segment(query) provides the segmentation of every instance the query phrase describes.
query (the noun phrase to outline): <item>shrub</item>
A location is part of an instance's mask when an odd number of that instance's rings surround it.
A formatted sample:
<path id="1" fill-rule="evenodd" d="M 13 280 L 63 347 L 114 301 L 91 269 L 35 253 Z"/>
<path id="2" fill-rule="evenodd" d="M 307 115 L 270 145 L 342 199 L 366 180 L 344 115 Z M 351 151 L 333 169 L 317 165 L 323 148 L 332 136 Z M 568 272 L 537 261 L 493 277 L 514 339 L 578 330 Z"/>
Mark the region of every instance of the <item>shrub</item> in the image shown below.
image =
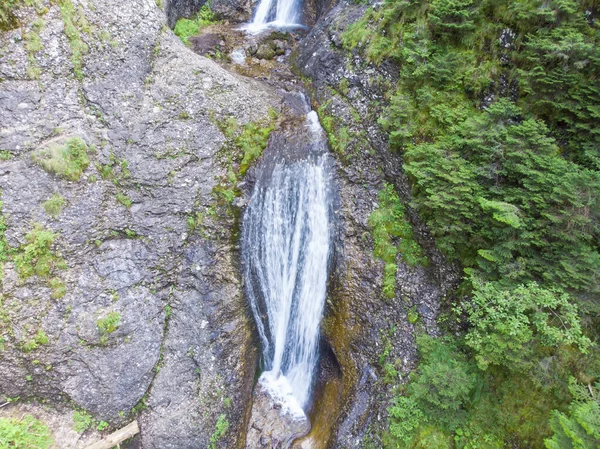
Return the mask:
<path id="1" fill-rule="evenodd" d="M 187 45 L 189 45 L 189 38 L 197 35 L 201 29 L 216 22 L 216 18 L 210 6 L 210 2 L 206 2 L 201 8 L 195 16 L 191 19 L 183 18 L 178 20 L 174 29 L 174 33 Z"/>
<path id="2" fill-rule="evenodd" d="M 48 172 L 53 173 L 73 181 L 77 181 L 89 164 L 88 151 L 88 146 L 81 138 L 75 137 L 67 140 L 64 145 L 55 145 L 40 150 L 32 156 L 33 160 Z"/>
<path id="3" fill-rule="evenodd" d="M 0 448 L 15 449 L 48 449 L 53 446 L 53 439 L 50 431 L 46 425 L 30 415 L 25 415 L 21 418 L 0 418 Z"/>

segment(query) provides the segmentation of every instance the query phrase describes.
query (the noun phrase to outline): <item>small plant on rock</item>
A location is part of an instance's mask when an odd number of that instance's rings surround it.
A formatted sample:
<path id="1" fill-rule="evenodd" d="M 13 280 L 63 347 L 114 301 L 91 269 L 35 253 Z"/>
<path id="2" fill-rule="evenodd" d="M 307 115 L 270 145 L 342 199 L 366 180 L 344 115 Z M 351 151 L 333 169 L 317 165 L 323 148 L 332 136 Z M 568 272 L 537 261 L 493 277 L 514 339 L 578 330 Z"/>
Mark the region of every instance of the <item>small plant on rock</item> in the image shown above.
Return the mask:
<path id="1" fill-rule="evenodd" d="M 43 207 L 47 214 L 56 219 L 61 213 L 65 203 L 65 198 L 58 193 L 54 193 L 51 198 L 43 203 Z"/>
<path id="2" fill-rule="evenodd" d="M 55 145 L 39 150 L 32 155 L 32 159 L 39 165 L 47 171 L 58 175 L 72 181 L 77 181 L 89 164 L 88 151 L 88 147 L 84 140 L 78 137 L 67 139 L 64 145 Z"/>

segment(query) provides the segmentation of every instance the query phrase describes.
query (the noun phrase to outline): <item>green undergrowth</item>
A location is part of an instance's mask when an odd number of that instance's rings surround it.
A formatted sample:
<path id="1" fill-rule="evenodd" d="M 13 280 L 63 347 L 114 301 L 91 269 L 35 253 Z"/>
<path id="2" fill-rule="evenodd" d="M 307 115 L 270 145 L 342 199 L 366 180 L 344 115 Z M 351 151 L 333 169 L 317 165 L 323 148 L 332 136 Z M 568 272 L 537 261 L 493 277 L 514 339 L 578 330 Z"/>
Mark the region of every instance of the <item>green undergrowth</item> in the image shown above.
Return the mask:
<path id="1" fill-rule="evenodd" d="M 174 33 L 187 45 L 189 45 L 189 38 L 198 35 L 201 29 L 212 24 L 218 23 L 209 3 L 211 2 L 206 2 L 192 18 L 183 18 L 178 20 L 174 28 Z"/>
<path id="2" fill-rule="evenodd" d="M 74 137 L 66 140 L 65 144 L 57 145 L 52 145 L 47 148 L 41 149 L 32 154 L 32 158 L 36 163 L 49 172 L 72 181 L 77 181 L 90 162 L 88 155 L 89 147 L 82 138 Z"/>
<path id="3" fill-rule="evenodd" d="M 13 449 L 50 449 L 54 443 L 52 435 L 47 425 L 36 419 L 33 416 L 25 414 L 20 418 L 0 418 L 0 448 Z"/>
<path id="4" fill-rule="evenodd" d="M 398 83 L 383 94 L 389 99 L 378 122 L 389 136 L 391 150 L 400 154 L 412 189 L 412 207 L 421 215 L 441 251 L 464 268 L 463 282 L 450 300 L 443 324 L 452 337 L 437 341 L 419 340 L 420 363 L 406 387 L 400 386 L 390 416 L 386 447 L 428 448 L 565 447 L 595 448 L 600 442 L 599 412 L 592 399 L 573 393 L 585 386 L 589 392 L 600 377 L 598 341 L 600 325 L 600 131 L 600 88 L 597 75 L 600 71 L 600 33 L 598 5 L 594 2 L 567 0 L 492 1 L 488 0 L 388 0 L 377 8 L 371 8 L 342 35 L 343 45 L 376 65 L 391 61 L 398 69 Z"/>
<path id="5" fill-rule="evenodd" d="M 383 295 L 388 298 L 394 298 L 397 266 L 396 261 L 397 255 L 401 254 L 402 260 L 410 266 L 428 264 L 427 259 L 422 253 L 420 246 L 415 242 L 411 225 L 406 219 L 404 207 L 394 189 L 393 185 L 386 183 L 378 195 L 379 202 L 378 207 L 370 214 L 369 221 L 374 242 L 374 248 L 373 253 L 375 257 L 383 260 L 385 264 L 384 269 Z"/>
<path id="6" fill-rule="evenodd" d="M 229 428 L 229 423 L 225 414 L 220 414 L 215 425 L 215 430 L 211 436 L 209 442 L 209 449 L 217 449 L 217 444 L 225 435 Z"/>

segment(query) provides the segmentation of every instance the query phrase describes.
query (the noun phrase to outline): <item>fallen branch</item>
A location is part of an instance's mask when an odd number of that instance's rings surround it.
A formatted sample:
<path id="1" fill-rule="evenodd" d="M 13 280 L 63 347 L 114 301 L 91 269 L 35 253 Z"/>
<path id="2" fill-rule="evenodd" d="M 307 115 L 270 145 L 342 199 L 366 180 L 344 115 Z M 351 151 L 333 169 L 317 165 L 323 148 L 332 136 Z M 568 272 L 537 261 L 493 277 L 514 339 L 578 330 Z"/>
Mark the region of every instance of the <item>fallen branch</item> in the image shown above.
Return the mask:
<path id="1" fill-rule="evenodd" d="M 114 432 L 103 439 L 84 449 L 111 449 L 116 446 L 117 446 L 122 442 L 130 438 L 139 433 L 139 427 L 137 421 L 134 421 L 126 426 Z"/>

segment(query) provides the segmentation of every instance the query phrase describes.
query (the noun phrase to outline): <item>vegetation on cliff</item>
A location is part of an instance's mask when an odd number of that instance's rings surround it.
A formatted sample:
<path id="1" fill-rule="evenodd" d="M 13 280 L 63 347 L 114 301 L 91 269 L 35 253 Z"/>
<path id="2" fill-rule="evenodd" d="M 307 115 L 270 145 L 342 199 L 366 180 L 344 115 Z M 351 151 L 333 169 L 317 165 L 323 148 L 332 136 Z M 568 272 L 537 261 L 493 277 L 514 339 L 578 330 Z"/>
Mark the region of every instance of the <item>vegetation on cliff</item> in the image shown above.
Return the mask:
<path id="1" fill-rule="evenodd" d="M 390 409 L 388 446 L 437 448 L 562 447 L 596 448 L 600 442 L 600 409 L 594 384 L 600 377 L 600 358 L 598 349 L 600 265 L 600 35 L 598 2 L 586 0 L 498 0 L 390 0 L 370 10 L 343 35 L 347 49 L 356 47 L 374 64 L 391 60 L 399 69 L 399 82 L 389 94 L 389 105 L 380 123 L 388 131 L 392 149 L 402 154 L 412 187 L 412 204 L 431 230 L 441 251 L 464 266 L 463 282 L 443 317 L 452 337 L 438 340 L 422 337 L 418 341 L 421 362 L 406 386 L 399 386 L 396 402 Z"/>

